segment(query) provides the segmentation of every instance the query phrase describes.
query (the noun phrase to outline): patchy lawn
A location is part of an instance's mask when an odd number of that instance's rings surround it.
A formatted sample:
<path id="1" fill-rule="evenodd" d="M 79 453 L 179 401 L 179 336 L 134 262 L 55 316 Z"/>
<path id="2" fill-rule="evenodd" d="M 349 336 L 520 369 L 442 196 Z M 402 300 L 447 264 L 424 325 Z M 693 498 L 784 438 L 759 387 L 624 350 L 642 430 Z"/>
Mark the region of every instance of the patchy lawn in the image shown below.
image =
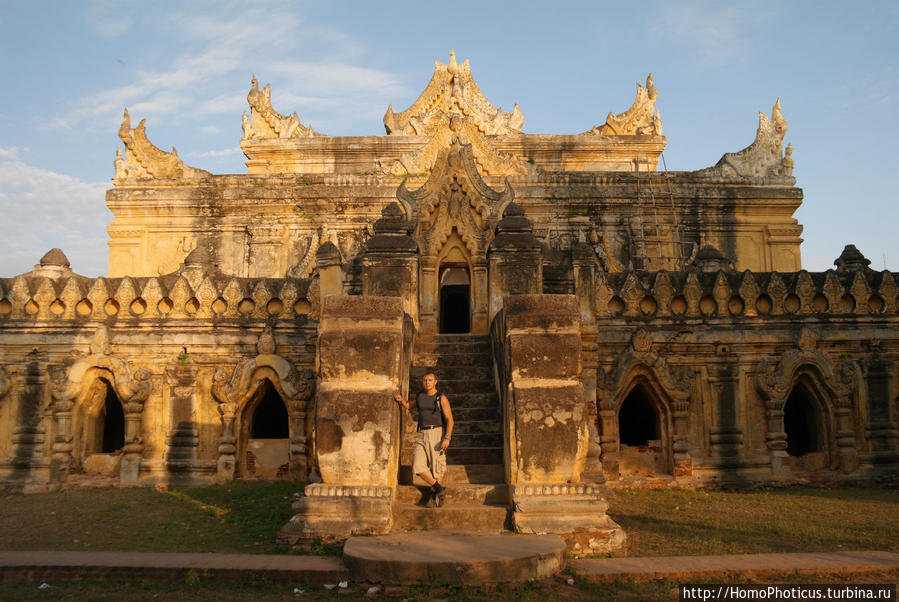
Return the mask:
<path id="1" fill-rule="evenodd" d="M 899 550 L 899 489 L 875 488 L 847 488 L 837 489 L 796 487 L 750 491 L 682 490 L 615 490 L 610 502 L 609 514 L 623 527 L 628 537 L 628 556 L 698 555 L 861 550 L 872 549 Z"/>

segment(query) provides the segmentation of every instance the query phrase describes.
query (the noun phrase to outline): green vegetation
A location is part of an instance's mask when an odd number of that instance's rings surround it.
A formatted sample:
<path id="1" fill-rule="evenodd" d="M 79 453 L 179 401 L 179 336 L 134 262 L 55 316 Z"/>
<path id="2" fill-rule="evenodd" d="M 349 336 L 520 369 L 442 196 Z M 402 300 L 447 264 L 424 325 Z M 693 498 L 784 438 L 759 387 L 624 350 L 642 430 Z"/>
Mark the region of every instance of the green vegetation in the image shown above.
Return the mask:
<path id="1" fill-rule="evenodd" d="M 751 491 L 686 490 L 615 490 L 608 512 L 628 533 L 628 556 L 741 554 L 775 552 L 841 551 L 871 549 L 899 549 L 899 490 L 882 488 L 844 488 L 836 489 L 797 487 Z"/>
<path id="2" fill-rule="evenodd" d="M 169 491 L 140 488 L 116 488 L 65 490 L 56 493 L 0 496 L 0 550 L 60 550 L 270 553 L 285 552 L 274 543 L 277 532 L 292 516 L 292 494 L 302 490 L 303 483 L 287 481 L 253 483 L 237 481 L 228 484 Z"/>

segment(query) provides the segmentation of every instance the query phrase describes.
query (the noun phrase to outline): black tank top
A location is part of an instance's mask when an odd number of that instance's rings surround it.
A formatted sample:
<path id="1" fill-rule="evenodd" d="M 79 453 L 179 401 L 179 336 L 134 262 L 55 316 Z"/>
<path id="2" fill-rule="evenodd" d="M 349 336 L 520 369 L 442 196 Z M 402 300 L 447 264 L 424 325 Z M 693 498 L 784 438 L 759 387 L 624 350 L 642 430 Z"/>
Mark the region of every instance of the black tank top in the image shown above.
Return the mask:
<path id="1" fill-rule="evenodd" d="M 416 395 L 416 403 L 418 410 L 418 418 L 419 428 L 434 426 L 443 426 L 443 416 L 440 402 L 441 394 L 438 390 L 434 395 L 429 395 L 423 390 Z"/>

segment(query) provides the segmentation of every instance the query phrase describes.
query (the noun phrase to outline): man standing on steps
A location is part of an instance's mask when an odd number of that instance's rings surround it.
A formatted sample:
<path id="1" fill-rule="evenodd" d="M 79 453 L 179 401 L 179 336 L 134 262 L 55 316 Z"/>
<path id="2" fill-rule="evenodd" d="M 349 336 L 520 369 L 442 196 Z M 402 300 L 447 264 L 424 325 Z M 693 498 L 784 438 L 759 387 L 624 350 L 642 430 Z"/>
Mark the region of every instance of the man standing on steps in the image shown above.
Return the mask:
<path id="1" fill-rule="evenodd" d="M 417 394 L 415 402 L 418 412 L 418 427 L 419 435 L 414 448 L 413 459 L 413 472 L 422 478 L 430 487 L 429 497 L 433 497 L 437 506 L 442 507 L 445 502 L 445 487 L 439 482 L 446 470 L 446 450 L 449 445 L 454 425 L 450 404 L 446 396 L 437 390 L 437 378 L 435 372 L 429 371 L 423 375 L 423 390 Z M 407 409 L 411 408 L 411 403 L 396 394 L 395 401 Z"/>

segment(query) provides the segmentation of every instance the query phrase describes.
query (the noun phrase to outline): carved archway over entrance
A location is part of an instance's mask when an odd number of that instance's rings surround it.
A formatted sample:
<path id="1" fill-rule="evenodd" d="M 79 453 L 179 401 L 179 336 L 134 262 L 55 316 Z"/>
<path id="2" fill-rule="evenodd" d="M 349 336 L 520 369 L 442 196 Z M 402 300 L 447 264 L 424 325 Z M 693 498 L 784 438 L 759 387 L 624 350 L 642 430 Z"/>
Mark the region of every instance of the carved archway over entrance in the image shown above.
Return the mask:
<path id="1" fill-rule="evenodd" d="M 109 334 L 105 326 L 101 326 L 95 334 L 90 346 L 91 355 L 78 360 L 67 370 L 61 366 L 51 370 L 51 391 L 56 431 L 53 461 L 53 480 L 64 480 L 74 462 L 81 463 L 88 453 L 104 451 L 102 427 L 105 423 L 103 416 L 110 409 L 118 413 L 119 408 L 109 404 L 119 403 L 123 416 L 122 456 L 119 468 L 121 482 L 133 483 L 138 481 L 143 443 L 140 437 L 140 427 L 143 405 L 150 392 L 150 372 L 142 368 L 133 371 L 126 360 L 110 354 Z"/>
<path id="2" fill-rule="evenodd" d="M 676 373 L 671 370 L 665 359 L 654 350 L 651 337 L 646 330 L 640 328 L 635 331 L 629 347 L 619 358 L 612 372 L 607 374 L 600 370 L 597 376 L 597 396 L 599 408 L 601 460 L 607 478 L 617 479 L 619 474 L 619 449 L 621 442 L 619 427 L 620 414 L 626 402 L 648 404 L 656 414 L 656 432 L 660 443 L 661 465 L 676 477 L 692 475 L 692 464 L 688 449 L 688 411 L 693 392 L 693 370 L 685 368 Z M 635 391 L 639 397 L 635 399 L 632 395 Z"/>
<path id="3" fill-rule="evenodd" d="M 843 361 L 836 365 L 817 346 L 817 337 L 807 328 L 802 333 L 796 347 L 787 351 L 777 364 L 765 357 L 757 366 L 756 385 L 764 403 L 768 420 L 766 443 L 772 459 L 772 468 L 776 474 L 781 472 L 789 452 L 788 434 L 785 425 L 785 406 L 794 394 L 802 393 L 806 407 L 803 415 L 814 421 L 815 435 L 823 440 L 816 445 L 817 451 L 825 450 L 829 456 L 824 463 L 848 472 L 854 470 L 858 465 L 852 414 L 852 401 L 857 388 L 858 368 L 852 361 Z M 808 412 L 815 412 L 814 417 L 809 417 Z M 831 456 L 835 448 L 836 457 Z M 794 398 L 795 403 L 803 403 Z"/>
<path id="4" fill-rule="evenodd" d="M 454 267 L 466 267 L 470 276 L 471 333 L 482 334 L 487 333 L 487 252 L 495 233 L 495 227 L 504 209 L 513 199 L 513 193 L 508 181 L 503 191 L 494 190 L 483 181 L 476 166 L 470 145 L 463 145 L 458 140 L 441 152 L 428 180 L 421 188 L 410 192 L 403 182 L 397 192 L 397 198 L 402 203 L 409 221 L 415 225 L 413 236 L 420 249 L 420 320 L 422 332 L 435 334 L 438 330 L 441 268 Z"/>
<path id="5" fill-rule="evenodd" d="M 230 374 L 225 367 L 218 368 L 213 377 L 213 394 L 220 404 L 219 411 L 222 417 L 222 432 L 220 440 L 217 474 L 220 480 L 232 480 L 237 472 L 239 456 L 246 473 L 246 447 L 251 434 L 253 413 L 266 398 L 266 394 L 273 392 L 280 398 L 286 408 L 288 421 L 288 473 L 295 478 L 305 478 L 308 466 L 307 455 L 306 407 L 314 389 L 314 375 L 310 368 L 299 370 L 287 359 L 274 353 L 276 347 L 272 327 L 265 327 L 257 344 L 258 356 L 241 360 Z"/>

